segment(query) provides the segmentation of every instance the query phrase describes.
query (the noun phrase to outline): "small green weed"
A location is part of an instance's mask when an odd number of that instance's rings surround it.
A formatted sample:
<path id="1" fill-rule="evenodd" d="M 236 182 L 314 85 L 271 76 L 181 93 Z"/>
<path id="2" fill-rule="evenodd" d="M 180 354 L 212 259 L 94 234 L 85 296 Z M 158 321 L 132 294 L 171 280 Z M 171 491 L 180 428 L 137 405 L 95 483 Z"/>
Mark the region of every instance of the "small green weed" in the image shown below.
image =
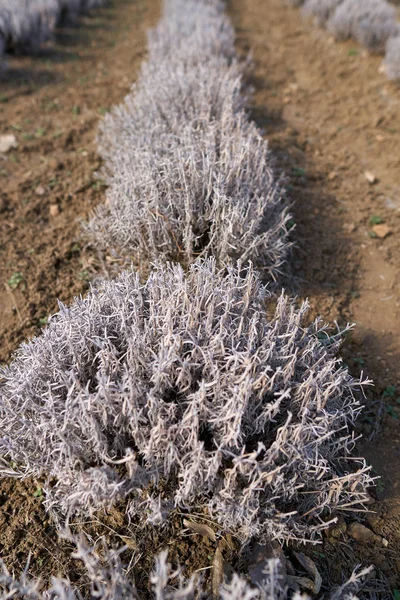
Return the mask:
<path id="1" fill-rule="evenodd" d="M 384 221 L 382 217 L 378 215 L 372 215 L 369 219 L 369 224 L 371 225 L 375 225 L 382 224 Z"/>
<path id="2" fill-rule="evenodd" d="M 24 278 L 21 272 L 15 272 L 8 280 L 8 284 L 11 289 L 15 289 L 23 282 Z"/>
<path id="3" fill-rule="evenodd" d="M 39 498 L 43 497 L 43 491 L 41 487 L 39 486 L 38 486 L 35 491 L 33 495 L 35 495 L 33 496 Z"/>
<path id="4" fill-rule="evenodd" d="M 298 177 L 302 177 L 306 175 L 306 170 L 300 167 L 296 166 L 294 167 L 292 167 L 292 172 L 294 176 Z"/>

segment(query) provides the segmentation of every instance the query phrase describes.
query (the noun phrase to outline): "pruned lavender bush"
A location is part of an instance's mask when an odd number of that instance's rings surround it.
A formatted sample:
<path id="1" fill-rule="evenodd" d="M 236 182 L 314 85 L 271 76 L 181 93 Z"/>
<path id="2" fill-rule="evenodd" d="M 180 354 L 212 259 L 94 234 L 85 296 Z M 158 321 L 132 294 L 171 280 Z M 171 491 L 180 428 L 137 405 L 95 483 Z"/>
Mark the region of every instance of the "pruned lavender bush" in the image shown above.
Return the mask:
<path id="1" fill-rule="evenodd" d="M 111 249 L 120 254 L 150 261 L 162 257 L 188 264 L 203 254 L 212 254 L 220 265 L 235 259 L 252 260 L 271 278 L 276 278 L 287 256 L 289 247 L 287 224 L 289 216 L 282 186 L 274 171 L 271 157 L 256 127 L 250 123 L 243 109 L 245 97 L 242 93 L 242 69 L 234 58 L 233 34 L 231 26 L 219 9 L 219 3 L 171 1 L 167 3 L 165 16 L 149 40 L 149 60 L 143 67 L 139 83 L 125 101 L 107 117 L 101 129 L 100 148 L 105 161 L 104 175 L 109 186 L 106 205 L 99 208 L 86 229 L 92 239 L 101 250 Z"/>
<path id="2" fill-rule="evenodd" d="M 0 32 L 5 41 L 5 48 L 22 51 L 29 51 L 37 48 L 44 42 L 51 38 L 59 16 L 59 5 L 58 0 L 36 0 L 32 1 L 24 0 L 16 0 L 11 3 L 7 0 L 0 0 Z"/>
<path id="3" fill-rule="evenodd" d="M 272 161 L 266 144 L 254 126 L 229 113 L 220 121 L 212 121 L 207 127 L 195 129 L 191 124 L 177 136 L 172 134 L 160 135 L 158 140 L 152 137 L 152 146 L 132 146 L 130 153 L 122 155 L 119 166 L 111 180 L 107 195 L 108 205 L 90 222 L 90 230 L 94 238 L 105 247 L 114 247 L 128 255 L 136 252 L 152 261 L 161 256 L 188 264 L 194 261 L 199 255 L 212 254 L 221 265 L 233 259 L 252 260 L 270 277 L 275 278 L 280 271 L 289 247 L 287 228 L 288 214 L 282 186 L 271 165 Z"/>
<path id="4" fill-rule="evenodd" d="M 224 3 L 219 0 L 164 0 L 164 15 L 155 29 L 149 32 L 149 60 L 156 62 L 165 58 L 180 58 L 186 61 L 191 60 L 197 63 L 206 61 L 211 57 L 221 55 L 231 58 L 235 56 L 234 44 L 235 38 L 235 33 L 229 18 L 225 13 Z"/>
<path id="5" fill-rule="evenodd" d="M 334 35 L 336 39 L 344 40 L 352 37 L 365 46 L 372 52 L 383 52 L 388 39 L 397 31 L 396 14 L 395 8 L 384 0 L 364 0 L 360 2 L 357 0 L 345 0 L 339 6 L 329 20 L 327 24 L 328 30 Z"/>
<path id="6" fill-rule="evenodd" d="M 105 171 L 109 176 L 118 171 L 122 161 L 132 160 L 130 154 L 144 150 L 149 153 L 154 146 L 160 145 L 160 135 L 169 134 L 179 137 L 183 129 L 187 129 L 190 123 L 194 129 L 208 127 L 213 121 L 223 127 L 224 118 L 232 119 L 234 115 L 243 112 L 246 97 L 242 92 L 242 70 L 236 61 L 228 62 L 224 57 L 216 56 L 211 58 L 206 62 L 199 62 L 195 67 L 186 61 L 164 60 L 144 62 L 139 80 L 122 104 L 113 108 L 100 125 L 99 150 L 105 161 Z"/>
<path id="7" fill-rule="evenodd" d="M 400 35 L 390 39 L 387 44 L 385 58 L 383 64 L 385 72 L 390 80 L 400 80 Z"/>
<path id="8" fill-rule="evenodd" d="M 18 476 L 47 475 L 57 482 L 47 486 L 47 505 L 70 513 L 111 505 L 116 499 L 128 496 L 128 515 L 146 515 L 149 522 L 159 523 L 174 508 L 208 507 L 211 517 L 244 541 L 254 537 L 285 540 L 312 538 L 328 524 L 322 517 L 338 510 L 349 510 L 366 499 L 365 487 L 371 482 L 363 460 L 348 459 L 353 442 L 348 429 L 361 408 L 356 396 L 360 385 L 334 357 L 339 338 L 329 338 L 319 322 L 304 328 L 305 303 L 298 309 L 284 296 L 279 297 L 275 311 L 268 318 L 265 311 L 265 290 L 250 267 L 241 271 L 229 266 L 226 273 L 218 270 L 213 259 L 193 263 L 186 276 L 181 266 L 157 267 L 143 286 L 134 272 L 125 272 L 115 281 L 108 281 L 54 316 L 42 335 L 21 346 L 12 364 L 2 370 L 3 382 L 0 391 L 0 454 L 21 465 Z M 12 468 L 0 467 L 2 475 L 13 475 Z"/>
<path id="9" fill-rule="evenodd" d="M 305 0 L 302 10 L 304 15 L 307 17 L 313 17 L 315 20 L 318 26 L 323 27 L 334 13 L 343 0 Z"/>
<path id="10" fill-rule="evenodd" d="M 14 51 L 25 52 L 35 50 L 42 44 L 52 38 L 53 33 L 57 24 L 63 16 L 70 20 L 74 20 L 81 13 L 103 4 L 105 0 L 11 0 L 0 0 L 0 36 L 4 41 L 5 49 Z"/>

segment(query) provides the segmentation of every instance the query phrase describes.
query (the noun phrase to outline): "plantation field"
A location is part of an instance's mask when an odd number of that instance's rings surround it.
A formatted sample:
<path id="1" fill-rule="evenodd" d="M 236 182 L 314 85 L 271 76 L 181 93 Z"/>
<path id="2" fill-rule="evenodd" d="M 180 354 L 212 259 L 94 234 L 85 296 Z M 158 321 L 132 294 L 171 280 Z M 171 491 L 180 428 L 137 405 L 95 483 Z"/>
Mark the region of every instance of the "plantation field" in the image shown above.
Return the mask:
<path id="1" fill-rule="evenodd" d="M 249 303 L 258 327 L 265 327 L 259 353 L 280 327 L 280 318 L 297 324 L 295 311 L 306 298 L 310 302 L 307 324 L 321 316 L 325 323 L 356 324 L 354 331 L 347 332 L 340 353 L 353 378 L 370 378 L 375 385 L 364 388 L 364 409 L 355 424 L 356 455 L 365 457 L 378 479 L 375 487 L 368 487 L 369 514 L 360 513 L 360 519 L 372 534 L 366 540 L 351 533 L 358 514 L 346 514 L 321 534 L 319 546 L 291 540 L 323 525 L 330 517 L 318 515 L 319 522 L 282 524 L 283 551 L 268 543 L 269 558 L 286 556 L 296 567 L 288 577 L 310 577 L 301 553 L 309 557 L 320 573 L 326 591 L 345 582 L 357 565 L 375 565 L 372 578 L 358 597 L 362 600 L 399 600 L 400 577 L 400 87 L 381 72 L 382 57 L 368 55 L 355 41 L 335 43 L 328 33 L 301 18 L 299 11 L 278 0 L 225 0 L 226 12 L 235 30 L 238 60 L 251 56 L 243 77 L 251 92 L 245 109 L 260 130 L 273 156 L 274 177 L 282 176 L 290 212 L 290 258 L 275 272 L 274 255 L 262 268 L 271 293 L 283 287 L 295 305 L 272 301 L 266 320 L 258 314 L 262 296 L 251 273 L 238 283 L 239 275 L 233 270 L 227 283 L 212 265 L 198 266 L 184 279 L 187 320 L 205 319 L 199 296 L 236 290 L 240 302 Z M 87 295 L 91 281 L 106 273 L 113 277 L 127 262 L 117 245 L 107 252 L 96 246 L 103 223 L 90 240 L 82 234 L 82 224 L 100 204 L 118 214 L 118 185 L 148 190 L 144 174 L 154 169 L 156 185 L 164 185 L 166 179 L 142 152 L 128 161 L 130 139 L 122 125 L 112 140 L 112 128 L 119 118 L 105 116 L 122 101 L 138 77 L 148 49 L 147 31 L 156 26 L 162 14 L 162 0 L 112 0 L 111 4 L 79 20 L 79 24 L 58 29 L 54 40 L 32 56 L 11 56 L 0 78 L 0 135 L 15 135 L 15 147 L 0 155 L 0 363 L 8 364 L 20 344 L 39 334 L 62 303 L 70 307 L 75 297 Z M 191 486 L 179 488 L 186 507 L 177 504 L 164 528 L 143 528 L 140 510 L 129 512 L 121 498 L 105 513 L 89 513 L 71 527 L 97 546 L 102 536 L 110 546 L 127 544 L 128 574 L 133 573 L 142 598 L 151 596 L 149 578 L 157 554 L 167 546 L 171 563 L 183 565 L 185 577 L 202 572 L 215 597 L 214 573 L 219 569 L 218 552 L 224 553 L 225 571 L 254 572 L 258 552 L 241 554 L 241 538 L 227 533 L 231 509 L 225 491 L 213 506 L 224 534 L 216 547 L 214 533 L 184 521 L 190 534 L 182 535 L 182 517 L 190 518 Z M 78 589 L 84 588 L 82 570 L 71 556 L 72 540 L 59 540 L 54 517 L 45 510 L 43 479 L 0 479 L 0 557 L 17 578 L 30 560 L 29 574 L 48 583 L 53 575 L 69 578 Z M 143 285 L 123 277 L 117 285 L 126 302 L 141 297 L 138 306 L 152 306 L 155 331 L 162 330 L 168 340 L 176 335 L 161 309 L 181 293 L 182 272 L 172 271 Z M 161 225 L 163 243 L 148 248 L 150 259 L 169 244 L 185 266 L 200 253 L 195 242 L 191 247 L 174 232 L 175 224 L 153 210 Z M 117 308 L 112 305 L 112 288 L 100 288 L 92 294 L 94 316 L 113 339 Z M 167 407 L 185 393 L 165 383 L 168 361 L 153 371 L 150 384 L 136 373 L 131 387 L 163 386 Z M 232 386 L 221 379 L 216 386 L 212 418 L 222 430 Z M 113 169 L 120 164 L 127 170 L 106 198 L 103 160 L 121 143 Z M 201 358 L 212 350 L 221 362 L 236 342 L 228 334 L 201 347 Z M 90 302 L 65 312 L 66 328 L 90 322 Z M 140 347 L 140 324 L 131 325 L 140 353 L 138 361 L 151 361 L 153 334 Z M 209 228 L 197 235 L 205 246 L 208 242 L 218 265 L 224 249 Z M 124 369 L 110 350 L 105 358 L 104 377 Z M 245 307 L 239 333 L 253 342 L 253 323 Z M 283 360 L 280 368 L 302 373 L 296 352 Z M 302 334 L 300 356 L 314 350 L 313 333 Z M 217 527 L 199 500 L 193 517 Z M 61 504 L 82 493 L 77 484 L 63 492 L 61 476 Z M 323 594 L 303 587 L 313 598 L 347 600 L 352 596 Z M 134 445 L 135 453 L 149 454 L 151 446 L 161 453 L 156 441 Z M 215 442 L 206 426 L 199 439 L 208 452 Z M 277 505 L 278 513 L 296 509 L 294 495 Z M 253 531 L 266 535 L 268 519 L 259 517 Z M 162 484 L 159 498 L 170 501 L 172 483 Z M 249 435 L 245 443 L 247 453 L 256 453 L 257 439 Z M 311 378 L 325 358 L 316 351 L 318 358 L 308 366 Z M 172 482 L 186 480 L 182 461 Z M 211 166 L 209 178 L 224 180 L 224 174 Z M 313 380 L 314 387 L 329 388 L 329 373 L 324 381 Z M 254 597 L 238 590 L 223 599 Z M 196 376 L 185 372 L 187 355 L 182 353 L 182 378 Z M 274 394 L 290 395 L 291 380 Z M 258 490 L 261 479 L 248 477 L 249 486 Z M 217 315 L 223 302 L 218 298 L 210 311 Z M 146 263 L 140 274 L 142 283 L 151 269 Z M 100 153 L 97 135 L 103 121 L 102 144 Z M 125 177 L 133 163 L 138 177 Z M 126 211 L 122 216 L 127 230 L 132 229 Z M 150 479 L 143 485 L 146 491 L 157 485 Z M 229 302 L 221 321 L 231 318 Z M 237 174 L 238 186 L 251 185 Z M 233 372 L 238 364 L 230 357 L 229 369 Z M 28 351 L 17 368 L 30 361 Z M 139 238 L 145 225 L 138 221 L 137 229 Z M 195 339 L 196 322 L 190 330 L 191 341 Z M 364 485 L 354 481 L 354 495 Z M 259 168 L 257 174 L 268 170 L 261 160 Z M 275 361 L 282 361 L 278 342 Z M 226 406 L 217 404 L 226 392 Z M 278 283 L 268 280 L 269 268 Z M 210 395 L 214 379 L 205 385 Z M 244 457 L 238 452 L 231 465 Z M 128 323 L 133 311 L 121 318 Z M 92 393 L 90 377 L 85 388 Z"/>

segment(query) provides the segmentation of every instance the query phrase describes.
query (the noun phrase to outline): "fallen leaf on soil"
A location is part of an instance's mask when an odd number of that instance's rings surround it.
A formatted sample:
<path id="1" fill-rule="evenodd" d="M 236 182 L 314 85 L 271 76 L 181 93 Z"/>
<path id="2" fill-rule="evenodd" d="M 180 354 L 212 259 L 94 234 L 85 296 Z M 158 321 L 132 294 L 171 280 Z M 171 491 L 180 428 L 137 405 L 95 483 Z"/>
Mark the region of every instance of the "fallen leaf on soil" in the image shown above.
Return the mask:
<path id="1" fill-rule="evenodd" d="M 347 529 L 348 533 L 352 538 L 358 542 L 363 543 L 373 542 L 376 536 L 372 531 L 363 525 L 357 522 L 354 522 L 349 525 Z"/>
<path id="2" fill-rule="evenodd" d="M 385 237 L 391 233 L 391 230 L 387 225 L 383 224 L 373 225 L 372 229 L 378 238 L 384 239 Z"/>
<path id="3" fill-rule="evenodd" d="M 309 590 L 309 591 L 313 592 L 315 586 L 314 582 L 307 578 L 306 577 L 288 576 L 287 581 L 290 588 L 294 591 L 298 591 L 298 587 Z"/>
<path id="4" fill-rule="evenodd" d="M 215 554 L 213 562 L 212 587 L 212 592 L 213 598 L 220 598 L 220 589 L 223 582 L 224 574 L 224 561 L 221 550 L 218 544 Z"/>
<path id="5" fill-rule="evenodd" d="M 0 138 L 0 153 L 6 153 L 10 150 L 17 147 L 18 146 L 17 141 L 15 135 L 11 134 L 7 134 L 5 135 L 1 135 Z"/>
<path id="6" fill-rule="evenodd" d="M 58 215 L 60 211 L 59 212 L 59 208 L 57 204 L 51 204 L 49 209 L 50 213 L 51 216 L 54 217 Z"/>
<path id="7" fill-rule="evenodd" d="M 312 591 L 315 595 L 319 593 L 322 585 L 322 578 L 313 560 L 304 554 L 295 552 L 293 552 L 301 566 L 313 577 L 314 581 Z"/>
<path id="8" fill-rule="evenodd" d="M 376 175 L 369 171 L 366 171 L 364 174 L 366 178 L 370 184 L 374 184 L 377 180 Z"/>
<path id="9" fill-rule="evenodd" d="M 214 531 L 207 525 L 191 521 L 184 519 L 183 521 L 183 525 L 195 533 L 203 536 L 208 538 L 213 541 L 216 541 L 216 536 Z"/>

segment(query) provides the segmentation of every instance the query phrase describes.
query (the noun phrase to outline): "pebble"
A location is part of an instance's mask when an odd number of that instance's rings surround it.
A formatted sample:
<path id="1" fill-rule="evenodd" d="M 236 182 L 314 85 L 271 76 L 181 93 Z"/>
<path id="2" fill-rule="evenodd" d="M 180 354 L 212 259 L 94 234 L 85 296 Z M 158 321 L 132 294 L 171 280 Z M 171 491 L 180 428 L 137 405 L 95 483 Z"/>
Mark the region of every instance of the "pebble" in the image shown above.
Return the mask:
<path id="1" fill-rule="evenodd" d="M 348 526 L 347 531 L 350 537 L 351 537 L 356 541 L 362 543 L 369 543 L 375 541 L 376 535 L 369 529 L 363 525 L 357 522 L 353 522 Z"/>
<path id="2" fill-rule="evenodd" d="M 51 204 L 49 209 L 51 218 L 52 217 L 56 217 L 59 213 L 60 212 L 59 207 L 57 204 Z"/>
<path id="3" fill-rule="evenodd" d="M 372 185 L 372 184 L 376 183 L 377 180 L 376 175 L 369 171 L 366 171 L 364 174 L 368 182 Z"/>
<path id="4" fill-rule="evenodd" d="M 16 136 L 12 134 L 7 134 L 5 135 L 0 135 L 0 153 L 6 153 L 10 150 L 18 147 Z"/>

